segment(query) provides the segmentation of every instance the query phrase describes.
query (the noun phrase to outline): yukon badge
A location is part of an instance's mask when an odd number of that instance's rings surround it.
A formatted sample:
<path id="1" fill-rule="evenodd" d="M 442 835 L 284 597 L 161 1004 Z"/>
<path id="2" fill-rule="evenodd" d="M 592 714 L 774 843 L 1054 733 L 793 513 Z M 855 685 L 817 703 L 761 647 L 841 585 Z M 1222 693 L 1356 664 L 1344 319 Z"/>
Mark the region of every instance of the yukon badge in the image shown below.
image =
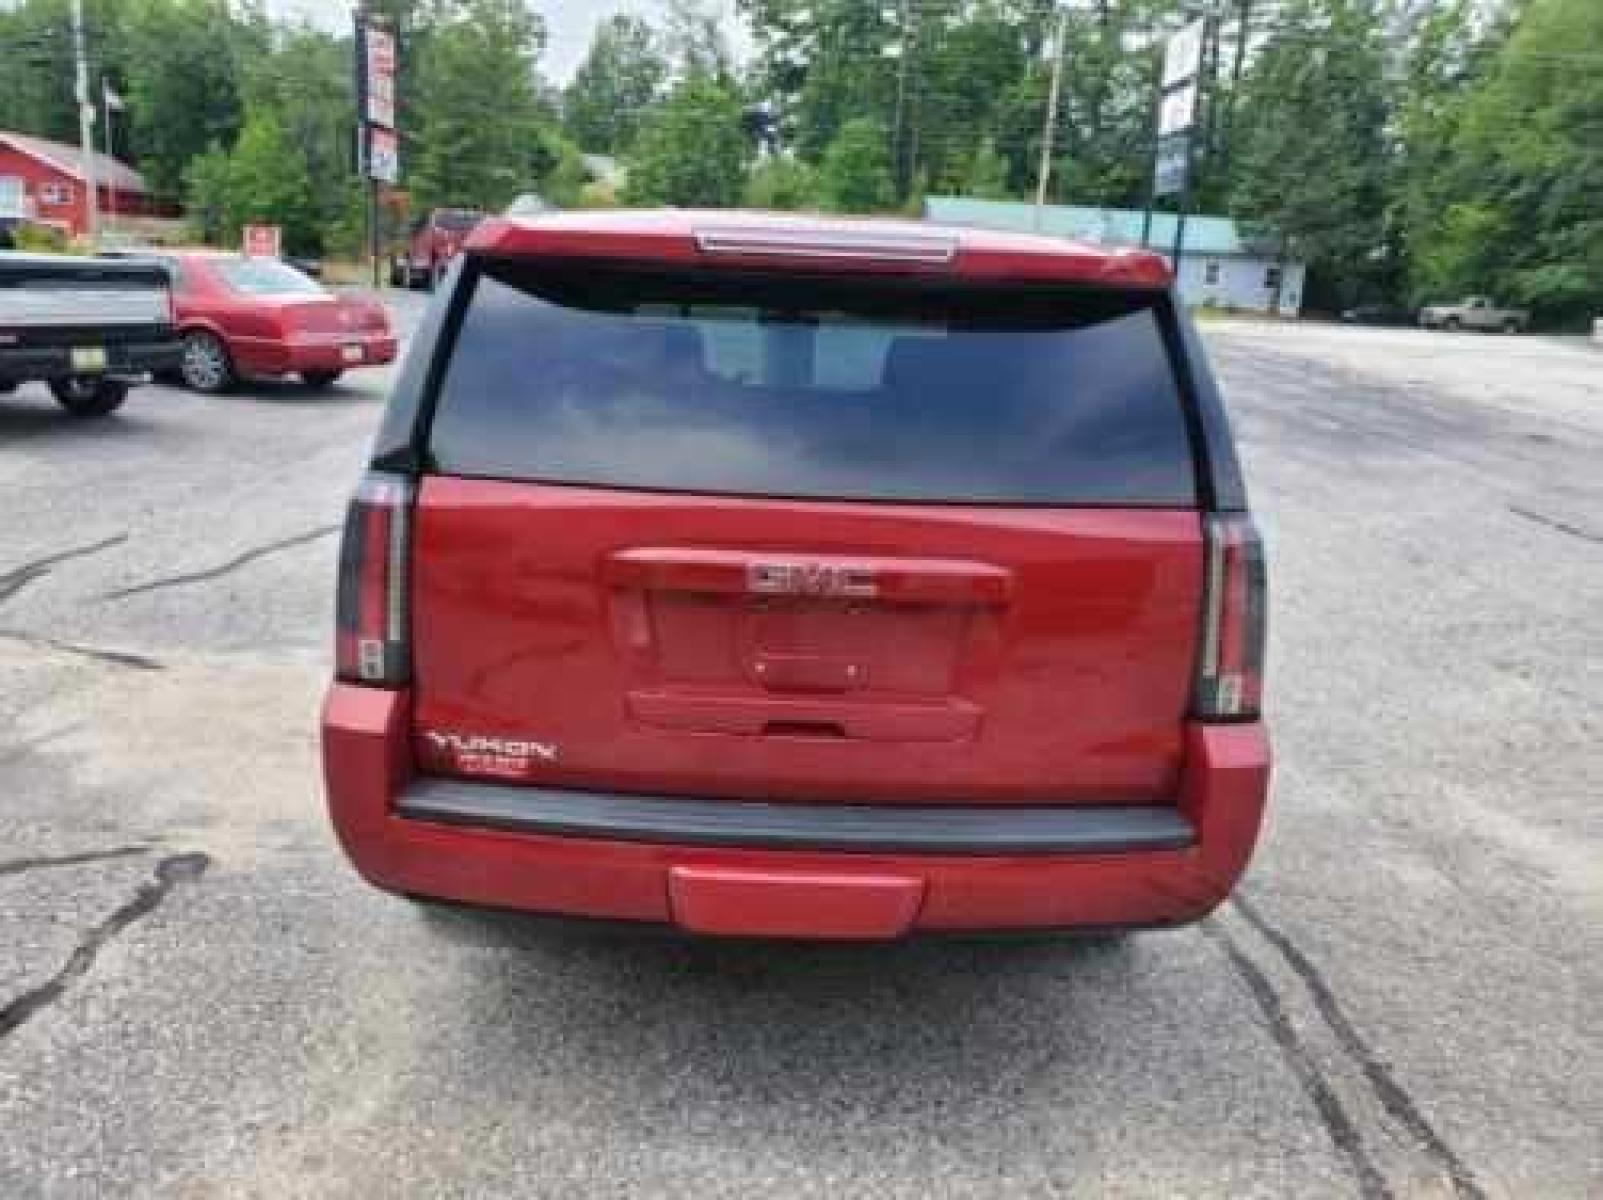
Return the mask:
<path id="1" fill-rule="evenodd" d="M 754 594 L 828 597 L 871 598 L 878 594 L 878 586 L 874 573 L 869 569 L 816 561 L 796 561 L 792 562 L 760 562 L 751 564 L 748 570 L 748 590 Z"/>
<path id="2" fill-rule="evenodd" d="M 534 740 L 480 735 L 468 735 L 427 730 L 423 733 L 433 747 L 452 763 L 455 768 L 464 772 L 512 777 L 523 775 L 536 761 L 553 762 L 559 757 L 556 744 Z"/>

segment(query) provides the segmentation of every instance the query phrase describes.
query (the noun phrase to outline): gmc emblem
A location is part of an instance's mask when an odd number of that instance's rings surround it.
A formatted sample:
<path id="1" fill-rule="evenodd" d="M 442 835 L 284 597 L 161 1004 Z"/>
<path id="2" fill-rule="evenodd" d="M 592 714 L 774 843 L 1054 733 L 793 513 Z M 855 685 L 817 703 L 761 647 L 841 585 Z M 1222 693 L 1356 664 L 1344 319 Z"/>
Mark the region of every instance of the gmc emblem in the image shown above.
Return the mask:
<path id="1" fill-rule="evenodd" d="M 878 595 L 878 586 L 872 570 L 815 562 L 766 562 L 752 564 L 748 570 L 748 590 L 756 594 L 831 597 L 869 598 Z"/>

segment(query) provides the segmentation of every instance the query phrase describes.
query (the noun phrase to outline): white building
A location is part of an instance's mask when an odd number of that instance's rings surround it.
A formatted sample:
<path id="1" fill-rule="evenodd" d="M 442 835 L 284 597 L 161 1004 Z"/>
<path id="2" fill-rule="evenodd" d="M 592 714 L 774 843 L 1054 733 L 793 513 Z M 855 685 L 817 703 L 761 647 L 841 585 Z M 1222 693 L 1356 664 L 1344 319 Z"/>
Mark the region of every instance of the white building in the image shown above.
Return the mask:
<path id="1" fill-rule="evenodd" d="M 1246 311 L 1297 316 L 1301 308 L 1306 273 L 1304 263 L 1282 259 L 1270 245 L 1257 244 L 1243 235 L 1237 222 L 1227 217 L 1194 214 L 1186 219 L 1179 275 L 1180 292 L 1188 304 Z M 1041 210 L 1039 224 L 1033 203 L 930 196 L 924 204 L 924 218 L 938 223 L 1022 232 L 1037 232 L 1091 243 L 1132 248 L 1140 246 L 1145 213 L 1137 210 L 1048 205 Z M 1177 217 L 1172 213 L 1153 212 L 1148 246 L 1170 259 L 1175 238 Z"/>

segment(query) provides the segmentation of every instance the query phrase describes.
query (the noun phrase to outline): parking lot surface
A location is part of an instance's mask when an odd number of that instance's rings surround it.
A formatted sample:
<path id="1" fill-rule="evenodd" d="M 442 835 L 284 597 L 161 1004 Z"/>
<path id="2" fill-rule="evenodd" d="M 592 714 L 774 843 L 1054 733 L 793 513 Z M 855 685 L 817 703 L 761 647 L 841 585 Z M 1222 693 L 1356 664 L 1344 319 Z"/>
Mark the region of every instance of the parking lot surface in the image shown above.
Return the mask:
<path id="1" fill-rule="evenodd" d="M 315 711 L 327 670 L 337 526 L 380 410 L 387 372 L 355 375 L 330 394 L 271 384 L 216 398 L 145 388 L 112 420 L 71 422 L 39 391 L 0 401 L 0 1196 L 998 1196 L 1589 1196 L 1603 1193 L 1603 524 L 1603 355 L 1573 343 L 1382 330 L 1218 323 L 1206 332 L 1235 414 L 1272 566 L 1270 717 L 1279 755 L 1271 824 L 1242 894 L 1200 927 L 1121 940 L 918 943 L 861 949 L 711 944 L 422 912 L 364 887 L 345 866 L 325 824 L 316 769 Z M 417 318 L 416 299 L 396 297 L 403 329 Z"/>

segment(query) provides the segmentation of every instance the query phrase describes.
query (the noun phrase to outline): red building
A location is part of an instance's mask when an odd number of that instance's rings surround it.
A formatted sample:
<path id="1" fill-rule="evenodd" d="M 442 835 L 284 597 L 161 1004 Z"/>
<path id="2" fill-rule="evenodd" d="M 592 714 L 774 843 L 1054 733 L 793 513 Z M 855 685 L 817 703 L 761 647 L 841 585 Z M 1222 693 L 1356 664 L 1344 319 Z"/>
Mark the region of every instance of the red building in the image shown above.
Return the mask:
<path id="1" fill-rule="evenodd" d="M 72 235 L 83 235 L 88 229 L 87 190 L 83 175 L 81 154 L 78 147 L 0 129 L 0 221 L 24 219 L 62 229 Z M 97 152 L 93 157 L 100 213 L 130 216 L 158 216 L 177 215 L 171 207 L 156 203 L 141 174 L 118 160 Z"/>

